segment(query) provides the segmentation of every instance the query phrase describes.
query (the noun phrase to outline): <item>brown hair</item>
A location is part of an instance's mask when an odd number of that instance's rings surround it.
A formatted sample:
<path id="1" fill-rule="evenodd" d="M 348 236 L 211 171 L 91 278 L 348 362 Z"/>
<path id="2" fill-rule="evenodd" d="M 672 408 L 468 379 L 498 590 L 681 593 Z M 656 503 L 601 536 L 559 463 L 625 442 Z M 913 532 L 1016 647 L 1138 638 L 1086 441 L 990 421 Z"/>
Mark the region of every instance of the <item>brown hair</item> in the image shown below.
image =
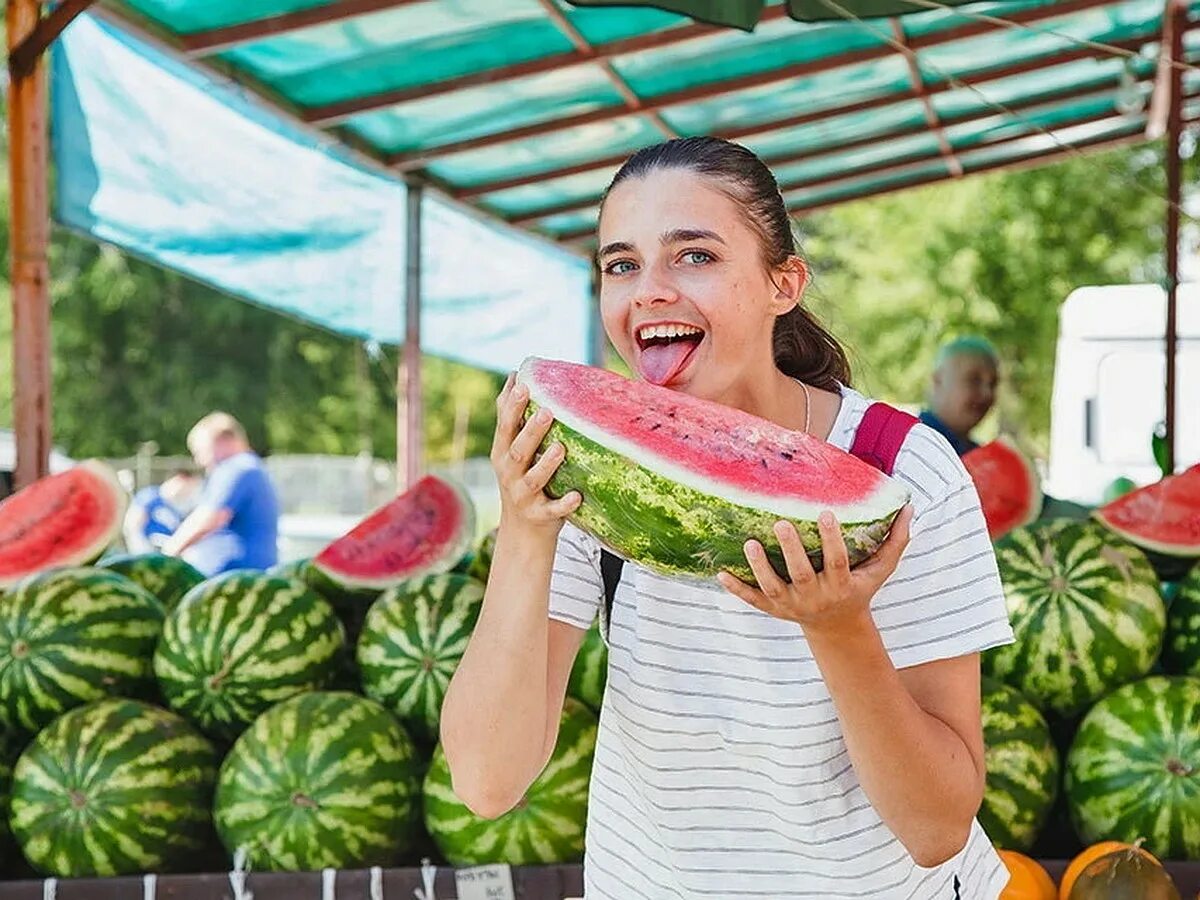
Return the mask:
<path id="1" fill-rule="evenodd" d="M 703 136 L 675 139 L 639 150 L 619 169 L 605 193 L 605 197 L 621 181 L 646 175 L 659 169 L 683 169 L 713 179 L 724 193 L 739 205 L 747 222 L 759 237 L 764 264 L 772 269 L 785 265 L 790 258 L 798 255 L 789 217 L 775 177 L 761 159 L 744 146 L 717 138 Z M 773 334 L 773 353 L 776 365 L 784 373 L 819 388 L 835 391 L 838 383 L 849 385 L 851 378 L 850 366 L 844 351 L 835 338 L 802 305 L 776 317 Z"/>

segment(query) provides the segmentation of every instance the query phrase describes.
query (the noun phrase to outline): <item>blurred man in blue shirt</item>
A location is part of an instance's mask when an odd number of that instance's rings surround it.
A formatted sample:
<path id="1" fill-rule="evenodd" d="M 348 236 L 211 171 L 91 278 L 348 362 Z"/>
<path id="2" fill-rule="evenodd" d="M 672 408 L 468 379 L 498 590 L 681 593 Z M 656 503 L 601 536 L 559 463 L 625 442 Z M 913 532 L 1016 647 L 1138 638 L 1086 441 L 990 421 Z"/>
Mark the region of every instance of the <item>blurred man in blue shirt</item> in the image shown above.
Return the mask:
<path id="1" fill-rule="evenodd" d="M 157 552 L 167 540 L 180 526 L 188 514 L 195 508 L 201 486 L 200 480 L 194 472 L 178 470 L 168 477 L 161 485 L 144 487 L 135 494 L 124 521 L 124 539 L 127 551 L 134 553 Z"/>
<path id="2" fill-rule="evenodd" d="M 201 419 L 188 434 L 187 444 L 197 464 L 205 470 L 207 478 L 195 509 L 163 546 L 163 553 L 183 556 L 206 576 L 235 569 L 266 569 L 277 562 L 277 528 L 279 509 L 277 496 L 261 459 L 250 447 L 244 428 L 232 415 L 216 411 Z"/>
<path id="3" fill-rule="evenodd" d="M 919 414 L 921 421 L 943 435 L 960 456 L 979 446 L 969 435 L 994 405 L 999 378 L 999 357 L 990 342 L 980 337 L 963 337 L 952 341 L 941 348 L 937 357 L 929 395 L 929 406 Z"/>

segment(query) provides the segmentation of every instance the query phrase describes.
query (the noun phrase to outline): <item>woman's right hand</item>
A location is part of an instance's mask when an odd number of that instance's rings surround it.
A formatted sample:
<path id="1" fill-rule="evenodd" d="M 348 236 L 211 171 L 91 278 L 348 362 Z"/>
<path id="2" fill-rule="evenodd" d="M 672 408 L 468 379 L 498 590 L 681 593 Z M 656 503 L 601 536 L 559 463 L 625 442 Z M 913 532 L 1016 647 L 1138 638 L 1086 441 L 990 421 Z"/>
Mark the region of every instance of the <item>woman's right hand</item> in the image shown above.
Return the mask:
<path id="1" fill-rule="evenodd" d="M 535 461 L 537 451 L 553 423 L 553 415 L 544 406 L 525 422 L 524 415 L 529 399 L 528 387 L 517 383 L 511 373 L 497 399 L 497 424 L 490 457 L 498 482 L 501 500 L 501 525 L 555 539 L 566 518 L 583 500 L 578 491 L 572 491 L 555 500 L 544 493 L 545 487 L 565 457 L 565 446 L 556 441 Z"/>

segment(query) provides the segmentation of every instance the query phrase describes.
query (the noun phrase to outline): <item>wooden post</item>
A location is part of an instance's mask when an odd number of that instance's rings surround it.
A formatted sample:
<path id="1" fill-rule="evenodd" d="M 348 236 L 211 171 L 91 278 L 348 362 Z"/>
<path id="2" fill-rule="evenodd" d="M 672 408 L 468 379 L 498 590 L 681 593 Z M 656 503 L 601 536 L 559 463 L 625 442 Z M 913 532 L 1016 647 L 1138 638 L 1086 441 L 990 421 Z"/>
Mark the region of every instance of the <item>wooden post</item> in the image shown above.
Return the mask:
<path id="1" fill-rule="evenodd" d="M 10 139 L 11 224 L 10 239 L 14 385 L 13 414 L 16 445 L 15 486 L 20 489 L 48 473 L 51 444 L 50 409 L 50 339 L 49 282 L 47 252 L 49 231 L 47 144 L 47 99 L 45 65 L 40 59 L 27 72 L 10 74 L 7 96 Z M 40 0 L 9 0 L 6 11 L 7 43 L 10 54 L 39 24 Z"/>
<path id="2" fill-rule="evenodd" d="M 1169 77 L 1169 106 L 1167 122 L 1166 153 L 1167 206 L 1166 211 L 1166 267 L 1167 313 L 1165 340 L 1166 373 L 1165 396 L 1165 470 L 1169 473 L 1175 469 L 1177 374 L 1176 370 L 1179 230 L 1180 222 L 1181 178 L 1180 142 L 1182 132 L 1183 74 L 1177 63 L 1184 59 L 1183 40 L 1187 25 L 1187 3 L 1174 0 L 1167 7 L 1164 14 L 1172 17 Z"/>
<path id="3" fill-rule="evenodd" d="M 421 305 L 421 208 L 423 188 L 419 182 L 411 181 L 407 185 L 406 220 L 405 334 L 401 357 L 397 396 L 398 406 L 397 424 L 398 432 L 397 483 L 401 490 L 411 487 L 420 476 L 423 465 L 423 425 L 421 370 L 421 338 L 420 327 Z"/>

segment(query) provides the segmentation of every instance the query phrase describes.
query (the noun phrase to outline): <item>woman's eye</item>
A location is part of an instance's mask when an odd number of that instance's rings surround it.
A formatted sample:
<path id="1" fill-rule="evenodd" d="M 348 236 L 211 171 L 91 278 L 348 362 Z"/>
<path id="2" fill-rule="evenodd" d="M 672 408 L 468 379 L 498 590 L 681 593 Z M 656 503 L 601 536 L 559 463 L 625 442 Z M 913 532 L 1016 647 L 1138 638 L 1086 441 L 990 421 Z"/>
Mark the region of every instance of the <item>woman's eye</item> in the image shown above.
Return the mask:
<path id="1" fill-rule="evenodd" d="M 692 250 L 686 252 L 683 257 L 685 261 L 691 264 L 698 265 L 712 261 L 712 255 L 705 251 L 699 250 Z"/>
<path id="2" fill-rule="evenodd" d="M 626 274 L 634 269 L 634 265 L 631 261 L 625 260 L 617 260 L 608 264 L 603 270 L 605 274 L 618 275 Z"/>

